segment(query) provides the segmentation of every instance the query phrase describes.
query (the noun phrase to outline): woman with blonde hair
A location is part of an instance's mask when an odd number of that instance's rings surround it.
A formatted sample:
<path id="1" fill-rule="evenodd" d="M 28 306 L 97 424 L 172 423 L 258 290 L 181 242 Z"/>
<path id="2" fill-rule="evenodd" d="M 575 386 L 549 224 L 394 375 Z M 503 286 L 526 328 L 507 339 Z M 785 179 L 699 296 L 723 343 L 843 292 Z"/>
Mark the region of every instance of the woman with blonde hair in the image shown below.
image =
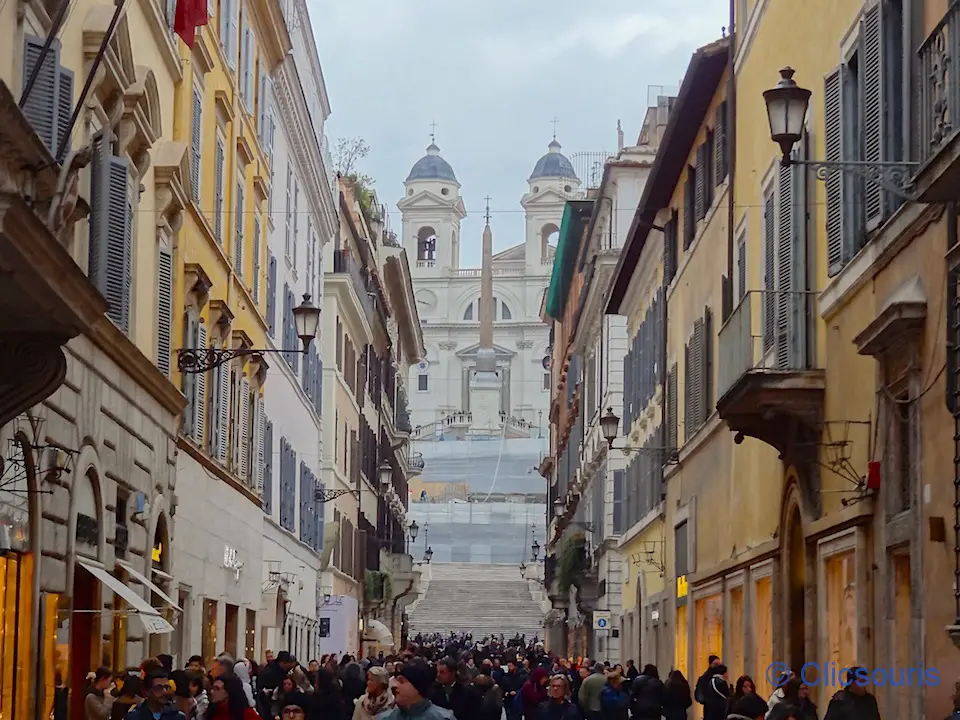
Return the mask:
<path id="1" fill-rule="evenodd" d="M 366 692 L 356 699 L 353 714 L 353 720 L 380 720 L 395 708 L 394 696 L 389 686 L 390 682 L 390 677 L 385 668 L 378 666 L 372 666 L 367 672 Z"/>

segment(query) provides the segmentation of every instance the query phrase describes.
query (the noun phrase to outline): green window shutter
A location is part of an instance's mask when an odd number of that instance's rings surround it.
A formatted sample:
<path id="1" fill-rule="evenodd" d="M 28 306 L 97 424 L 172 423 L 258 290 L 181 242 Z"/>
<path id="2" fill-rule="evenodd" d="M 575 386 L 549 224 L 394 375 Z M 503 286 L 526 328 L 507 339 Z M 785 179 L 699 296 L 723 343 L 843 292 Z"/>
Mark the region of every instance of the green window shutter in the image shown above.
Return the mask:
<path id="1" fill-rule="evenodd" d="M 677 390 L 678 374 L 678 368 L 675 362 L 669 371 L 667 378 L 666 410 L 667 416 L 667 442 L 666 444 L 669 449 L 678 449 L 678 394 Z"/>
<path id="2" fill-rule="evenodd" d="M 173 281 L 173 257 L 172 252 L 169 248 L 161 246 L 158 250 L 157 345 L 157 362 L 159 370 L 169 377 L 171 370 L 171 355 L 172 303 Z"/>
<path id="3" fill-rule="evenodd" d="M 193 376 L 197 379 L 194 388 L 193 415 L 193 437 L 199 446 L 203 447 L 205 433 L 206 373 L 198 373 Z M 208 339 L 206 326 L 197 322 L 195 343 L 192 347 L 201 348 L 206 348 Z"/>
<path id="4" fill-rule="evenodd" d="M 224 177 L 225 151 L 223 142 L 219 136 L 216 141 L 215 162 L 215 191 L 214 214 L 214 234 L 222 247 L 224 243 L 223 232 Z"/>
<path id="5" fill-rule="evenodd" d="M 830 173 L 825 180 L 826 200 L 826 219 L 828 276 L 832 277 L 840 272 L 845 263 L 843 229 L 843 214 L 844 190 L 841 173 Z M 844 158 L 843 145 L 843 103 L 841 71 L 838 69 L 828 75 L 824 80 L 825 158 L 826 162 L 839 162 Z"/>
<path id="6" fill-rule="evenodd" d="M 237 192 L 235 218 L 235 239 L 234 256 L 235 270 L 241 281 L 244 277 L 244 188 L 242 183 L 238 183 L 237 188 Z"/>
<path id="7" fill-rule="evenodd" d="M 202 99 L 199 89 L 194 88 L 192 98 L 191 157 L 191 196 L 194 201 L 200 202 L 201 154 L 202 122 Z"/>
<path id="8" fill-rule="evenodd" d="M 878 3 L 865 10 L 860 22 L 860 106 L 861 116 L 860 120 L 864 161 L 873 163 L 885 161 L 884 142 L 884 122 L 885 98 L 882 68 L 883 48 L 881 13 L 882 4 Z M 884 216 L 884 191 L 877 183 L 865 182 L 863 186 L 866 229 L 871 230 L 878 226 Z"/>
<path id="9" fill-rule="evenodd" d="M 773 189 L 769 188 L 764 194 L 764 271 L 762 316 L 763 320 L 763 348 L 765 352 L 772 347 L 775 337 L 775 325 L 776 297 L 774 292 L 776 285 L 775 249 L 776 245 L 775 234 L 775 206 Z"/>
<path id="10" fill-rule="evenodd" d="M 705 158 L 706 154 L 706 144 L 701 144 L 696 151 L 695 182 L 695 218 L 697 222 L 705 217 L 706 209 L 706 187 L 708 180 L 706 176 Z"/>
<path id="11" fill-rule="evenodd" d="M 684 425 L 684 438 L 685 442 L 690 440 L 695 429 L 694 422 L 694 414 L 692 402 L 694 395 L 693 381 L 694 377 L 691 360 L 691 346 L 689 342 L 684 346 L 684 364 L 685 368 L 684 387 L 684 406 L 685 410 Z"/>

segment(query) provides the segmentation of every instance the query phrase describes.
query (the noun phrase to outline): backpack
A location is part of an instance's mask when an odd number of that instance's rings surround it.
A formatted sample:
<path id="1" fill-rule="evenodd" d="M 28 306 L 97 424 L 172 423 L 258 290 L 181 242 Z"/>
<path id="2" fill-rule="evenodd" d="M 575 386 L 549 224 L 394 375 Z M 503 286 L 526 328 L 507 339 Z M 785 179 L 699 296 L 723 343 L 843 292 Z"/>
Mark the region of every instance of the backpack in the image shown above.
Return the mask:
<path id="1" fill-rule="evenodd" d="M 524 710 L 522 693 L 518 690 L 516 694 L 513 698 L 511 704 L 511 708 L 512 714 L 522 715 Z"/>
<path id="2" fill-rule="evenodd" d="M 703 688 L 704 682 L 704 678 L 702 677 L 697 683 L 695 687 L 694 699 L 701 705 L 705 704 L 705 696 Z"/>

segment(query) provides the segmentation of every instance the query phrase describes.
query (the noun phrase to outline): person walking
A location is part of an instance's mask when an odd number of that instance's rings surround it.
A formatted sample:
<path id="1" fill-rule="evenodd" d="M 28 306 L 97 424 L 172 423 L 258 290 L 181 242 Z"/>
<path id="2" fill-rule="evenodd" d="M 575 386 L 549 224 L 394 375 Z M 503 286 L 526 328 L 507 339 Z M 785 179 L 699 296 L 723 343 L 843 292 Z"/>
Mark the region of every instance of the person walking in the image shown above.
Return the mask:
<path id="1" fill-rule="evenodd" d="M 688 711 L 692 705 L 691 690 L 688 681 L 680 670 L 672 670 L 664 686 L 662 712 L 665 720 L 686 720 Z"/>
<path id="2" fill-rule="evenodd" d="M 704 688 L 703 707 L 703 720 L 725 720 L 728 714 L 727 709 L 730 689 L 726 680 L 727 670 L 726 666 L 721 663 L 713 666 Z"/>
<path id="3" fill-rule="evenodd" d="M 847 670 L 846 685 L 831 698 L 823 720 L 880 720 L 880 714 L 875 696 L 868 692 L 864 678 L 868 677 L 863 668 L 855 667 Z"/>
<path id="4" fill-rule="evenodd" d="M 390 689 L 390 677 L 383 666 L 371 666 L 367 672 L 366 693 L 355 701 L 352 720 L 380 720 L 395 709 L 395 702 L 393 694 Z"/>
<path id="5" fill-rule="evenodd" d="M 385 716 L 383 720 L 450 720 L 453 716 L 450 711 L 435 706 L 429 698 L 433 689 L 433 680 L 429 666 L 420 662 L 412 662 L 405 665 L 396 679 L 395 696 L 396 708 Z"/>
<path id="6" fill-rule="evenodd" d="M 630 691 L 631 697 L 631 716 L 636 720 L 660 720 L 663 713 L 664 686 L 659 677 L 658 669 L 653 664 L 647 664 L 639 675 L 632 682 Z"/>
<path id="7" fill-rule="evenodd" d="M 542 703 L 537 710 L 536 720 L 582 720 L 583 716 L 579 707 L 570 701 L 571 690 L 567 676 L 563 674 L 555 674 L 549 679 L 548 690 L 548 699 Z"/>
<path id="8" fill-rule="evenodd" d="M 145 700 L 129 711 L 126 720 L 186 720 L 185 716 L 172 701 L 172 690 L 170 674 L 161 668 L 149 671 L 144 680 Z"/>

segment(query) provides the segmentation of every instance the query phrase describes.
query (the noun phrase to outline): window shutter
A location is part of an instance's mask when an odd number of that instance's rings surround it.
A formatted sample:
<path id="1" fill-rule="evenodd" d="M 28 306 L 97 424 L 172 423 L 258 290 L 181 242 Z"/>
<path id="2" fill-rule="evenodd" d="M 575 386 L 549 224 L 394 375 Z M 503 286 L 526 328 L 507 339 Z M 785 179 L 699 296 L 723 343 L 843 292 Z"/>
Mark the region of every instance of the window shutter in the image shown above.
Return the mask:
<path id="1" fill-rule="evenodd" d="M 694 329 L 691 344 L 691 357 L 690 362 L 692 373 L 692 392 L 691 403 L 692 422 L 691 434 L 697 431 L 703 423 L 704 392 L 704 357 L 703 353 L 704 347 L 703 342 L 704 329 L 703 318 L 698 318 L 694 323 Z"/>
<path id="2" fill-rule="evenodd" d="M 260 301 L 261 269 L 260 259 L 261 249 L 260 243 L 261 239 L 261 220 L 259 215 L 256 215 L 254 221 L 253 250 L 253 299 L 255 304 L 259 307 Z"/>
<path id="3" fill-rule="evenodd" d="M 205 432 L 206 373 L 198 373 L 194 375 L 196 379 L 193 407 L 194 414 L 193 423 L 194 432 L 193 436 L 195 441 L 202 447 L 204 442 Z M 196 348 L 206 348 L 208 339 L 207 328 L 202 324 L 197 325 Z"/>
<path id="4" fill-rule="evenodd" d="M 772 188 L 766 191 L 764 198 L 764 287 L 762 311 L 763 315 L 763 345 L 765 353 L 773 345 L 775 333 L 775 311 L 776 307 L 774 290 L 775 286 L 775 217 L 774 194 Z"/>
<path id="5" fill-rule="evenodd" d="M 157 365 L 162 372 L 169 377 L 171 368 L 172 297 L 173 287 L 173 263 L 172 250 L 161 245 L 158 249 L 157 326 Z"/>
<path id="6" fill-rule="evenodd" d="M 106 314 L 125 334 L 129 328 L 130 282 L 132 251 L 132 209 L 129 189 L 128 160 L 112 156 L 110 148 L 101 135 L 94 143 L 91 177 L 91 200 L 89 262 L 89 277 L 110 305 Z"/>
<path id="7" fill-rule="evenodd" d="M 727 161 L 727 102 L 723 101 L 716 109 L 715 120 L 714 148 L 715 154 L 714 162 L 715 164 L 715 177 L 717 185 L 721 184 L 728 174 Z"/>
<path id="8" fill-rule="evenodd" d="M 285 350 L 289 350 L 290 328 L 290 321 L 291 307 L 289 303 L 289 297 L 288 284 L 284 282 L 283 291 L 282 322 L 282 332 L 280 336 L 280 341 L 281 349 Z M 289 352 L 283 352 L 283 359 L 292 367 L 292 362 Z"/>
<path id="9" fill-rule="evenodd" d="M 261 143 L 261 147 L 266 148 L 266 131 L 267 106 L 267 75 L 261 71 L 258 76 L 258 86 L 257 113 L 256 117 L 258 137 Z"/>
<path id="10" fill-rule="evenodd" d="M 251 435 L 250 430 L 250 387 L 248 379 L 244 377 L 240 382 L 239 410 L 238 408 L 239 421 L 238 444 L 238 470 L 240 478 L 249 482 L 250 476 L 250 468 L 249 445 Z"/>
<path id="11" fill-rule="evenodd" d="M 702 324 L 700 361 L 701 359 L 700 384 L 701 404 L 700 425 L 704 424 L 711 415 L 713 408 L 713 347 L 712 324 L 712 310 L 705 306 Z"/>
<path id="12" fill-rule="evenodd" d="M 695 236 L 696 228 L 695 205 L 694 192 L 695 194 L 695 169 L 688 165 L 687 172 L 687 177 L 684 187 L 684 223 L 683 234 L 684 232 L 683 246 L 684 252 L 688 249 Z"/>
<path id="13" fill-rule="evenodd" d="M 225 56 L 229 57 L 229 52 L 230 12 L 231 0 L 220 0 L 219 7 L 219 26 L 220 44 Z"/>
<path id="14" fill-rule="evenodd" d="M 238 181 L 235 217 L 235 241 L 234 256 L 235 270 L 239 278 L 242 280 L 244 276 L 244 257 L 243 253 L 244 229 L 244 187 L 242 183 Z"/>
<path id="15" fill-rule="evenodd" d="M 877 3 L 864 11 L 860 24 L 860 108 L 861 116 L 860 120 L 863 148 L 863 160 L 872 164 L 886 160 L 884 149 L 884 111 L 886 107 L 882 69 L 883 52 L 881 7 L 883 3 Z M 878 226 L 884 215 L 884 191 L 877 183 L 863 182 L 863 187 L 865 218 L 867 225 L 866 229 L 871 230 Z"/>
<path id="16" fill-rule="evenodd" d="M 323 417 L 322 405 L 323 401 L 323 362 L 318 350 L 317 353 L 317 393 L 316 408 L 318 416 Z"/>
<path id="17" fill-rule="evenodd" d="M 236 70 L 237 66 L 238 46 L 239 41 L 238 22 L 239 8 L 237 0 L 230 0 L 229 5 L 230 12 L 229 17 L 228 48 L 227 59 L 228 65 L 232 70 Z"/>
<path id="18" fill-rule="evenodd" d="M 59 40 L 55 40 L 46 56 L 22 111 L 31 126 L 50 151 L 56 155 L 56 139 L 58 103 L 57 99 Z M 28 35 L 25 39 L 22 88 L 24 88 L 41 57 L 44 39 Z"/>
<path id="19" fill-rule="evenodd" d="M 301 384 L 304 391 L 309 396 L 309 391 L 311 379 L 310 377 L 311 363 L 310 364 L 311 355 L 307 354 L 304 358 L 303 368 L 302 369 Z"/>
<path id="20" fill-rule="evenodd" d="M 67 133 L 74 106 L 73 90 L 74 86 L 74 75 L 73 71 L 58 65 L 57 70 L 57 106 L 55 127 L 58 152 L 59 158 L 65 158 L 70 149 L 71 139 Z"/>
<path id="21" fill-rule="evenodd" d="M 277 271 L 276 259 L 268 250 L 267 295 L 266 304 L 267 324 L 271 336 L 276 338 L 275 323 L 275 309 L 276 293 Z"/>
<path id="22" fill-rule="evenodd" d="M 741 238 L 738 247 L 738 304 L 745 297 L 746 291 L 747 255 L 747 248 L 745 238 Z"/>
<path id="23" fill-rule="evenodd" d="M 675 235 L 674 216 L 665 224 L 663 236 L 664 236 L 664 285 L 669 286 L 676 274 L 677 256 L 676 237 Z"/>
<path id="24" fill-rule="evenodd" d="M 293 216 L 292 220 L 293 226 L 292 251 L 292 262 L 294 267 L 297 267 L 298 250 L 299 216 L 299 185 L 296 177 L 294 177 L 293 186 L 294 186 L 293 199 Z"/>
<path id="25" fill-rule="evenodd" d="M 231 385 L 229 364 L 220 365 L 219 379 L 217 411 L 218 432 L 216 439 L 216 455 L 219 462 L 226 465 L 228 456 L 228 443 L 230 411 L 230 393 Z"/>
<path id="26" fill-rule="evenodd" d="M 677 365 L 675 362 L 667 374 L 666 408 L 667 420 L 667 448 L 672 450 L 678 448 L 678 432 L 677 383 L 678 379 L 677 375 L 678 371 Z"/>
<path id="27" fill-rule="evenodd" d="M 186 400 L 186 404 L 181 414 L 181 430 L 184 435 L 193 437 L 194 431 L 195 389 L 197 378 L 197 374 L 181 373 L 181 390 Z M 183 313 L 182 342 L 182 348 L 192 348 L 197 347 L 197 320 L 192 311 L 188 310 Z"/>
<path id="28" fill-rule="evenodd" d="M 240 26 L 240 63 L 239 80 L 238 84 L 243 104 L 246 108 L 249 99 L 248 92 L 248 81 L 250 73 L 251 58 L 250 51 L 250 30 L 246 18 L 242 16 Z"/>
<path id="29" fill-rule="evenodd" d="M 296 326 L 293 315 L 293 309 L 297 303 L 292 289 L 289 293 L 290 321 L 290 343 L 288 347 L 294 350 L 291 354 L 293 362 L 294 373 L 298 371 L 301 353 L 295 351 L 300 345 L 300 341 L 297 333 Z"/>
<path id="30" fill-rule="evenodd" d="M 165 0 L 165 17 L 168 29 L 168 30 L 172 35 L 174 32 L 177 0 Z"/>
<path id="31" fill-rule="evenodd" d="M 706 134 L 706 140 L 704 146 L 704 152 L 702 173 L 704 177 L 703 183 L 704 205 L 703 209 L 704 215 L 711 209 L 713 202 L 713 194 L 714 188 L 717 182 L 715 177 L 716 169 L 714 166 L 714 161 L 716 152 L 715 145 L 715 134 L 712 130 L 708 130 Z"/>
<path id="32" fill-rule="evenodd" d="M 841 270 L 846 260 L 844 255 L 843 220 L 843 210 L 844 194 L 841 173 L 830 173 L 825 180 L 826 200 L 826 221 L 828 276 L 832 277 Z M 825 129 L 825 161 L 830 162 L 839 162 L 843 160 L 842 91 L 841 73 L 839 69 L 826 76 L 824 83 Z"/>
<path id="33" fill-rule="evenodd" d="M 258 494 L 262 494 L 263 482 L 263 399 L 258 389 L 251 387 L 251 400 L 253 407 L 252 425 L 248 445 L 250 449 L 250 470 L 251 486 L 256 490 Z"/>
<path id="34" fill-rule="evenodd" d="M 697 222 L 705 217 L 706 209 L 706 187 L 708 183 L 708 179 L 706 176 L 706 163 L 705 161 L 707 148 L 706 144 L 702 144 L 697 148 L 696 155 L 695 180 L 695 218 Z"/>
<path id="35" fill-rule="evenodd" d="M 222 247 L 223 243 L 223 214 L 224 192 L 224 175 L 225 153 L 223 140 L 218 136 L 216 142 L 215 165 L 215 193 L 214 216 L 214 232 L 218 242 Z"/>
<path id="36" fill-rule="evenodd" d="M 285 257 L 289 259 L 292 254 L 292 236 L 293 220 L 292 216 L 293 206 L 293 179 L 292 158 L 288 160 L 286 184 L 285 191 L 286 189 L 285 238 Z"/>
<path id="37" fill-rule="evenodd" d="M 684 347 L 684 355 L 685 377 L 684 383 L 685 391 L 685 397 L 684 438 L 687 442 L 692 435 L 694 427 L 691 401 L 694 395 L 693 384 L 693 373 L 691 365 L 691 354 L 690 345 L 688 342 Z"/>
<path id="38" fill-rule="evenodd" d="M 263 473 L 262 508 L 267 515 L 272 515 L 273 483 L 274 454 L 273 435 L 273 426 L 271 422 L 265 418 L 263 425 L 264 429 L 263 450 Z"/>
<path id="39" fill-rule="evenodd" d="M 192 122 L 191 147 L 191 196 L 194 201 L 200 202 L 201 156 L 202 118 L 202 99 L 199 89 L 195 87 L 193 91 Z"/>
<path id="40" fill-rule="evenodd" d="M 792 272 L 794 239 L 793 192 L 793 183 L 794 175 L 792 166 L 779 166 L 779 214 L 777 231 L 776 306 L 776 357 L 778 367 L 784 368 L 788 366 L 790 324 L 789 319 L 793 296 Z"/>

